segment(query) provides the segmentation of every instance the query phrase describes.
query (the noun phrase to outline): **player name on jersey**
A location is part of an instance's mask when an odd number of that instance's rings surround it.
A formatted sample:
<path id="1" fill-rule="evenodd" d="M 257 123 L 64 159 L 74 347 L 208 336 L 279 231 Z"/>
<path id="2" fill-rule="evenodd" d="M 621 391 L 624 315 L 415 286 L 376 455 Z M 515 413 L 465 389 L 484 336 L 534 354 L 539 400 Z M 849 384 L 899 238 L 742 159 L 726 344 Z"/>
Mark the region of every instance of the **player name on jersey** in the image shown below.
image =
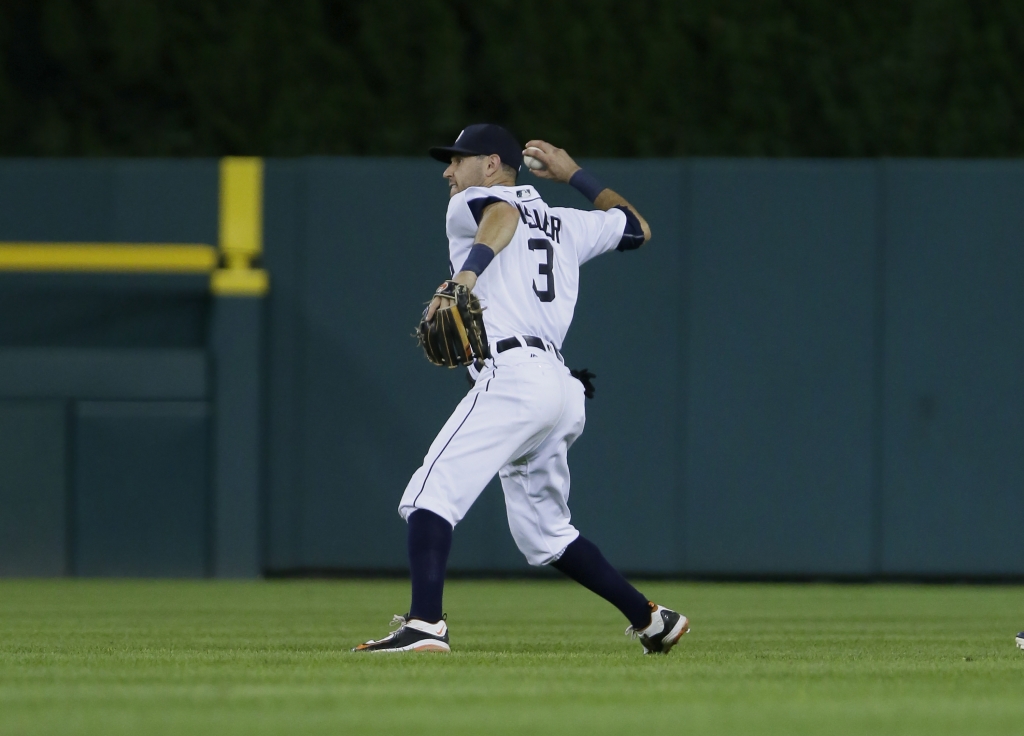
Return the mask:
<path id="1" fill-rule="evenodd" d="M 536 229 L 542 231 L 549 239 L 560 243 L 561 220 L 558 216 L 552 215 L 549 216 L 547 212 L 541 213 L 536 209 L 528 209 L 516 201 L 515 205 L 520 215 L 522 222 L 532 229 Z"/>

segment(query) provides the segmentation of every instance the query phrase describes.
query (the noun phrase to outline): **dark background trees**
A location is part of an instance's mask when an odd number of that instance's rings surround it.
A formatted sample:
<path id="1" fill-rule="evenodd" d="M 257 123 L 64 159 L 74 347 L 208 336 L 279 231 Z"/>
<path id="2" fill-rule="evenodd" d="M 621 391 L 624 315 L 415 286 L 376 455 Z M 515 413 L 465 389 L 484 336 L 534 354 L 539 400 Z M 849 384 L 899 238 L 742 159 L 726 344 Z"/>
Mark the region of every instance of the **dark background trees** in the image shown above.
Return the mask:
<path id="1" fill-rule="evenodd" d="M 1019 0 L 759 0 L 632 0 L 346 0 L 0 0 L 0 155 L 180 155 L 421 154 L 427 145 L 448 140 L 469 121 L 505 122 L 522 137 L 546 137 L 586 156 L 762 155 L 767 156 L 1020 156 L 1024 151 L 1024 6 Z"/>

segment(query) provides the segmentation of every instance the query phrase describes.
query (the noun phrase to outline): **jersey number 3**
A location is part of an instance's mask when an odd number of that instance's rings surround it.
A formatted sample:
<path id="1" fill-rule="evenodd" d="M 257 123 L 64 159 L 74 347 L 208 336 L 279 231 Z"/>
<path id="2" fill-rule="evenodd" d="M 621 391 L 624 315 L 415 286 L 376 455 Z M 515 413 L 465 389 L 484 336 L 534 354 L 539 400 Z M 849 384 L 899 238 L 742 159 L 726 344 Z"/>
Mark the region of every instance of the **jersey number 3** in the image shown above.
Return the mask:
<path id="1" fill-rule="evenodd" d="M 554 256 L 552 244 L 547 239 L 528 239 L 528 246 L 531 251 L 544 251 L 546 258 L 545 262 L 539 263 L 539 274 L 546 277 L 546 288 L 542 290 L 538 290 L 535 278 L 533 284 L 533 289 L 536 295 L 541 302 L 552 302 L 555 298 L 554 265 Z"/>

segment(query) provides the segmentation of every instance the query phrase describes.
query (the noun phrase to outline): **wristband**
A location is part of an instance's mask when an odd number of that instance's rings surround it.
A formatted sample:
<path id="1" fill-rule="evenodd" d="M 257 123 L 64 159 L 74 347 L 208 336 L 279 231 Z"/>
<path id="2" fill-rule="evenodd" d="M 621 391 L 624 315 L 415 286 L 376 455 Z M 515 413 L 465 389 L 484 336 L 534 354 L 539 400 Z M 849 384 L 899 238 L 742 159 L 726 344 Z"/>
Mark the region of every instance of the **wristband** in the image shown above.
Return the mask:
<path id="1" fill-rule="evenodd" d="M 474 243 L 470 250 L 469 254 L 462 266 L 462 271 L 470 271 L 474 273 L 479 277 L 491 262 L 495 256 L 494 250 L 485 244 L 479 243 Z"/>
<path id="2" fill-rule="evenodd" d="M 606 187 L 598 181 L 596 177 L 589 172 L 581 168 L 573 174 L 568 183 L 575 188 L 591 202 L 595 202 L 598 196 Z"/>

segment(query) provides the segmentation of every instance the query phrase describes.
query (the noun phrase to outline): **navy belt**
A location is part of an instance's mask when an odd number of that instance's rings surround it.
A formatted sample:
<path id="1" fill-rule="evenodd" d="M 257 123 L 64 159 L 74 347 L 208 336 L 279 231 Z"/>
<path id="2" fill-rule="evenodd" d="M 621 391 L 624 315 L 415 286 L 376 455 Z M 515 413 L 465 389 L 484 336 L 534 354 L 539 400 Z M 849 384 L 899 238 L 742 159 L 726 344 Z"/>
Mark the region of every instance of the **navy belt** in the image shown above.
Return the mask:
<path id="1" fill-rule="evenodd" d="M 523 345 L 517 337 L 510 337 L 501 340 L 495 343 L 495 349 L 497 353 L 501 353 L 510 349 L 522 347 Z M 534 336 L 524 335 L 522 338 L 526 345 L 532 347 L 540 349 L 546 349 L 546 345 L 542 339 Z"/>
<path id="2" fill-rule="evenodd" d="M 500 353 L 504 352 L 510 349 L 524 347 L 518 337 L 510 337 L 498 341 L 494 344 L 495 352 Z M 528 346 L 543 350 L 549 349 L 549 345 L 542 339 L 538 337 L 530 335 L 522 335 L 522 340 Z M 562 358 L 560 352 L 551 344 L 550 348 L 561 361 Z"/>

